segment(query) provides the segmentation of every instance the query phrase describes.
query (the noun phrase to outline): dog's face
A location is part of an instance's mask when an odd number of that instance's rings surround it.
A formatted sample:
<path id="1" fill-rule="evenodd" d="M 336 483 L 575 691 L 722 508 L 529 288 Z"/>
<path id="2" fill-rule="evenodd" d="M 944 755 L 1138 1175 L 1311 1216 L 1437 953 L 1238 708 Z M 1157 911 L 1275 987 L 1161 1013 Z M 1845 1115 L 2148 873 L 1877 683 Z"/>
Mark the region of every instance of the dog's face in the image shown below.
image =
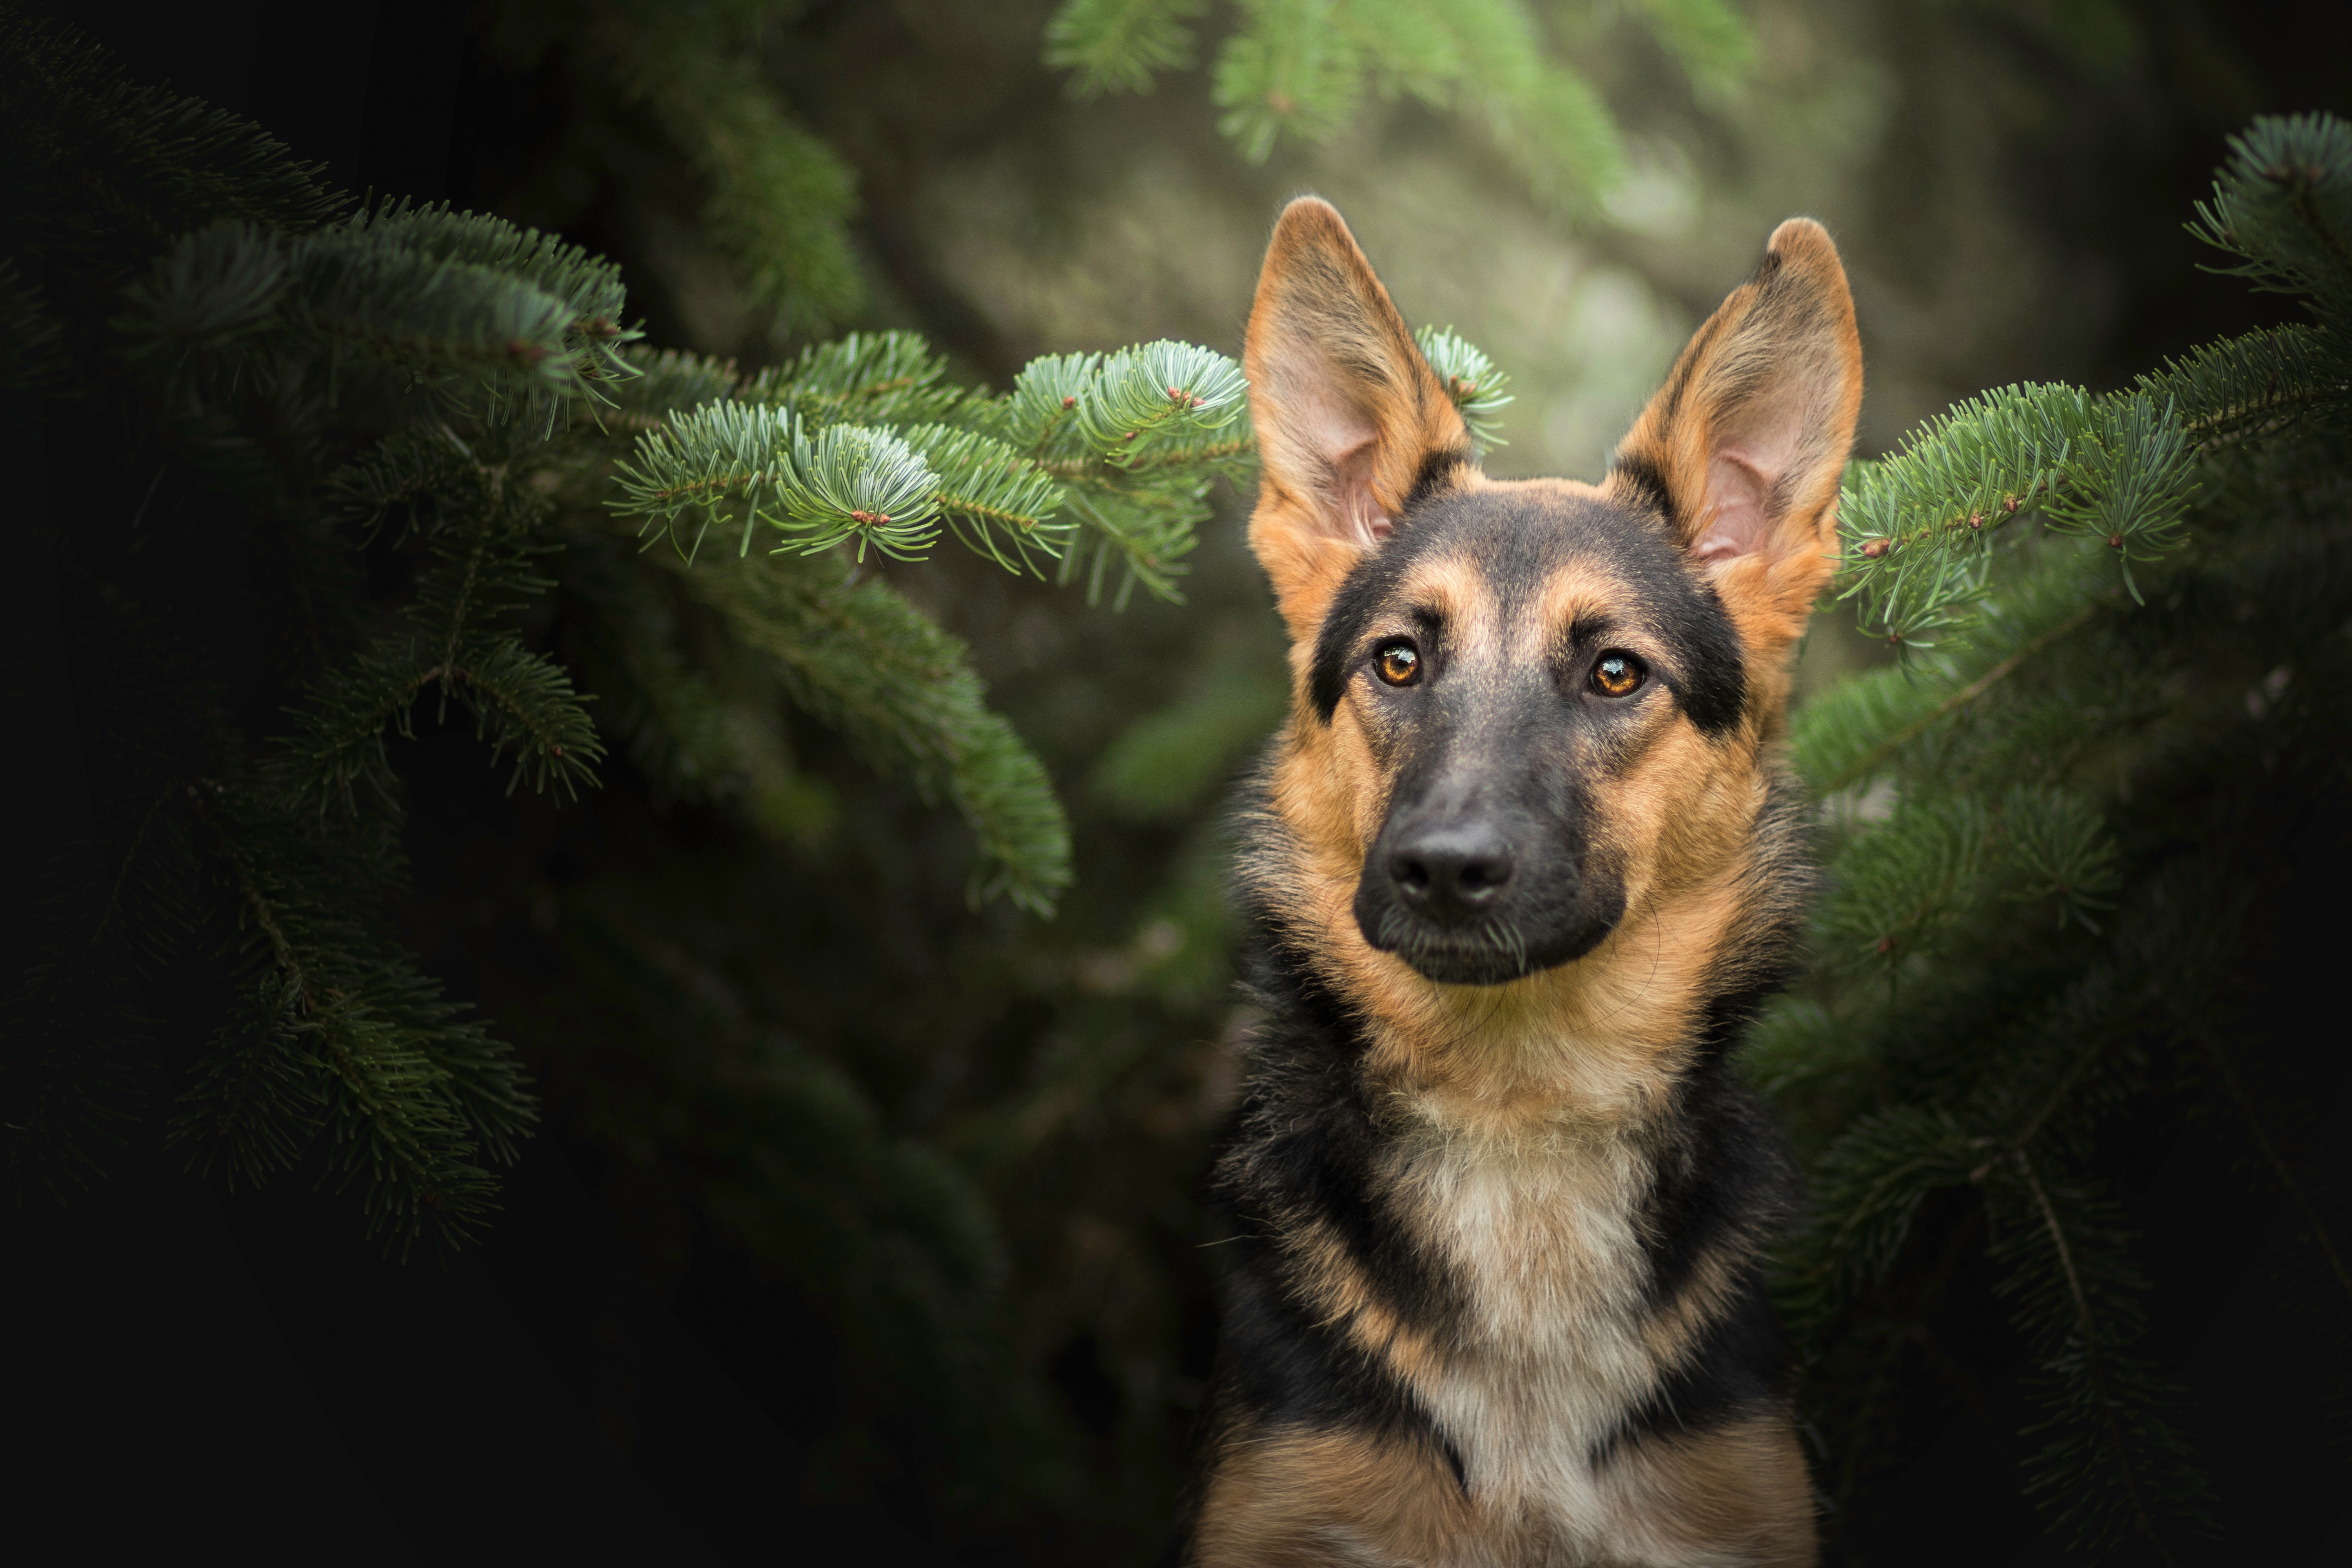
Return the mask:
<path id="1" fill-rule="evenodd" d="M 1761 796 L 1762 750 L 1780 721 L 1789 653 L 1830 570 L 1835 493 L 1860 395 L 1860 365 L 1850 300 L 1834 249 L 1818 226 L 1796 220 L 1775 233 L 1763 268 L 1701 329 L 1597 486 L 1559 480 L 1492 481 L 1477 470 L 1463 423 L 1336 213 L 1310 198 L 1292 204 L 1277 226 L 1254 309 L 1246 356 L 1265 473 L 1250 535 L 1293 632 L 1297 704 L 1274 778 L 1273 802 L 1301 849 L 1296 915 L 1441 985 L 1494 985 L 1540 973 L 1594 953 L 1634 914 L 1722 879 Z"/>
<path id="2" fill-rule="evenodd" d="M 1309 689 L 1319 720 L 1345 705 L 1368 762 L 1332 781 L 1380 802 L 1380 825 L 1364 857 L 1352 909 L 1364 940 L 1433 980 L 1461 984 L 1499 983 L 1583 956 L 1615 927 L 1625 910 L 1634 796 L 1680 794 L 1705 776 L 1709 742 L 1737 729 L 1745 707 L 1744 659 L 1729 616 L 1654 526 L 1607 496 L 1548 485 L 1443 489 L 1405 509 L 1392 542 L 1349 577 L 1318 630 Z"/>

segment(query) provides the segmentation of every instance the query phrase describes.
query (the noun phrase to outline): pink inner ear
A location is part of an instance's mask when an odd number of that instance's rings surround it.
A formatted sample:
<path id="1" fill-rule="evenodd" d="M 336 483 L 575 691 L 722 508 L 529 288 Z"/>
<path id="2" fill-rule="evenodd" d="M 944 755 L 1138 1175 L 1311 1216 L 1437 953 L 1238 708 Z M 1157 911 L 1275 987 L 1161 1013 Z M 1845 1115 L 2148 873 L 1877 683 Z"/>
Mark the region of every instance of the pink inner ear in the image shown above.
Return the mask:
<path id="1" fill-rule="evenodd" d="M 1754 552 L 1762 546 L 1766 519 L 1766 503 L 1774 483 L 1748 451 L 1727 447 L 1717 450 L 1709 458 L 1706 489 L 1708 513 L 1690 551 L 1700 561 L 1726 560 Z"/>
<path id="2" fill-rule="evenodd" d="M 1372 491 L 1371 478 L 1378 445 L 1370 436 L 1339 454 L 1331 465 L 1336 516 L 1333 520 L 1340 534 L 1368 544 L 1389 537 L 1392 524 Z"/>

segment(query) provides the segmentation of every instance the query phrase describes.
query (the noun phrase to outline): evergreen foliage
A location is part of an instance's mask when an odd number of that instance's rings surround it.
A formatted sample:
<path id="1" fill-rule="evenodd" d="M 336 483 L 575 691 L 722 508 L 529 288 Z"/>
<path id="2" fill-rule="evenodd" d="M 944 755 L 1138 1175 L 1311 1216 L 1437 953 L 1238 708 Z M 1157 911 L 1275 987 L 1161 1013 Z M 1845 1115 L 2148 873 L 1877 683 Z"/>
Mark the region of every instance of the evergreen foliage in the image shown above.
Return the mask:
<path id="1" fill-rule="evenodd" d="M 1333 141 L 1358 121 L 1368 91 L 1386 102 L 1409 98 L 1474 121 L 1541 200 L 1563 207 L 1583 202 L 1613 184 L 1622 171 L 1623 153 L 1617 121 L 1586 77 L 1547 48 L 1547 20 L 1528 0 L 1461 0 L 1443 6 L 1385 4 L 1373 0 L 1244 0 L 1236 27 L 1218 47 L 1213 79 L 1220 130 L 1249 162 L 1263 163 L 1285 134 L 1318 143 Z M 1200 0 L 1065 0 L 1046 28 L 1046 63 L 1071 71 L 1070 89 L 1079 95 L 1150 91 L 1159 74 L 1193 68 Z M 1707 90 L 1726 89 L 1745 75 L 1754 48 L 1748 25 L 1721 0 L 1653 0 L 1636 9 L 1662 47 Z"/>
<path id="2" fill-rule="evenodd" d="M 782 335 L 815 332 L 855 313 L 866 294 L 847 227 L 856 209 L 855 177 L 835 150 L 793 116 L 761 67 L 760 42 L 803 9 L 796 0 L 696 0 L 684 5 L 639 0 L 574 0 L 559 5 L 506 0 L 486 8 L 482 21 L 485 51 L 519 75 L 551 66 L 567 73 L 584 96 L 617 99 L 616 108 L 645 121 L 699 186 L 698 217 Z"/>
<path id="3" fill-rule="evenodd" d="M 2262 1033 L 2232 1026 L 2271 931 L 2255 892 L 2293 883 L 2280 837 L 2342 818 L 2346 612 L 2352 578 L 2343 453 L 2352 370 L 2343 329 L 2352 285 L 2352 136 L 2336 119 L 2262 120 L 2238 140 L 2194 230 L 2261 285 L 2296 292 L 2316 321 L 2213 344 L 2109 395 L 2031 384 L 1988 393 L 1928 423 L 1891 457 L 1848 471 L 1840 590 L 1901 656 L 1895 665 L 1828 690 L 1795 715 L 1793 761 L 1824 799 L 1832 890 L 1817 915 L 1811 983 L 1763 1020 L 1750 1068 L 1792 1116 L 1813 1169 L 1813 1215 L 1784 1263 L 1782 1300 L 1811 1353 L 1809 1399 L 1841 1503 L 1850 1503 L 1904 1419 L 1878 1399 L 1934 1342 L 1952 1270 L 1979 1254 L 2030 1365 L 2025 1485 L 2057 1533 L 2092 1558 L 2120 1552 L 2168 1562 L 2212 1521 L 2205 1464 L 2182 1432 L 2185 1391 L 2160 1376 L 2116 1140 L 2176 1122 L 2200 1100 L 2227 1107 L 2256 1173 L 2233 1200 L 2248 1209 L 2294 1204 L 2309 1266 L 2295 1288 L 2329 1323 L 2313 1374 L 2341 1399 L 2351 1295 L 2335 1221 L 2315 1195 L 2328 1181 L 2285 1064 L 2261 1059 Z M 2321 827 L 2312 852 L 2341 858 L 2341 835 Z"/>
<path id="4" fill-rule="evenodd" d="M 50 247 L 9 260 L 0 300 L 17 324 L 12 385 L 118 412 L 152 482 L 286 564 L 241 621 L 299 628 L 260 659 L 153 565 L 201 542 L 135 525 L 133 555 L 70 530 L 54 542 L 91 668 L 108 895 L 68 919 L 13 993 L 7 1128 L 18 1174 L 60 1190 L 99 1169 L 98 1132 L 131 1111 L 106 1093 L 105 1044 L 120 1022 L 87 1016 L 89 955 L 119 931 L 151 980 L 176 968 L 235 978 L 171 1125 L 192 1163 L 249 1184 L 311 1163 L 394 1247 L 460 1243 L 494 1208 L 495 1175 L 538 1115 L 515 1053 L 415 967 L 385 921 L 406 876 L 397 742 L 464 723 L 505 785 L 571 798 L 597 785 L 610 734 L 673 793 L 741 806 L 756 826 L 787 839 L 818 831 L 823 802 L 796 775 L 781 716 L 787 704 L 843 732 L 874 765 L 956 805 L 977 840 L 971 891 L 1048 915 L 1071 878 L 1068 829 L 1044 766 L 986 700 L 969 649 L 879 575 L 870 556 L 919 559 L 945 530 L 1005 567 L 1173 599 L 1213 478 L 1242 471 L 1250 446 L 1242 374 L 1224 355 L 1175 342 L 1038 360 L 1000 395 L 952 384 L 942 359 L 912 333 L 851 334 L 762 373 L 639 345 L 615 267 L 560 240 L 484 216 L 392 199 L 352 211 L 252 126 L 130 85 L 64 34 L 10 21 L 0 48 L 10 142 L 40 150 Z M 585 651 L 590 691 L 547 635 L 552 621 Z M 734 552 L 697 549 L 707 528 L 740 518 Z M 371 594 L 362 563 L 406 583 Z"/>

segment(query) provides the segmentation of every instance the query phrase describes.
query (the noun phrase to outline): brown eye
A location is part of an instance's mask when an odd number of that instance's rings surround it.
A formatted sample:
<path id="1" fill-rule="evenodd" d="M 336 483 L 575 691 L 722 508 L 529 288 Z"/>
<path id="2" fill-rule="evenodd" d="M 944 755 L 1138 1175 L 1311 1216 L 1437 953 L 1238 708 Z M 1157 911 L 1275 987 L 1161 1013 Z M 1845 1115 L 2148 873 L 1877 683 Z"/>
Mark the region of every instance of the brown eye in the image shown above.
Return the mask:
<path id="1" fill-rule="evenodd" d="M 1382 680 L 1393 686 L 1408 686 L 1418 679 L 1421 668 L 1421 656 L 1412 642 L 1398 639 L 1381 645 L 1375 652 L 1375 668 Z"/>
<path id="2" fill-rule="evenodd" d="M 1603 655 L 1594 667 L 1590 682 L 1596 691 L 1610 697 L 1622 697 L 1630 695 L 1641 687 L 1646 676 L 1646 668 L 1639 658 L 1628 653 L 1612 652 Z"/>

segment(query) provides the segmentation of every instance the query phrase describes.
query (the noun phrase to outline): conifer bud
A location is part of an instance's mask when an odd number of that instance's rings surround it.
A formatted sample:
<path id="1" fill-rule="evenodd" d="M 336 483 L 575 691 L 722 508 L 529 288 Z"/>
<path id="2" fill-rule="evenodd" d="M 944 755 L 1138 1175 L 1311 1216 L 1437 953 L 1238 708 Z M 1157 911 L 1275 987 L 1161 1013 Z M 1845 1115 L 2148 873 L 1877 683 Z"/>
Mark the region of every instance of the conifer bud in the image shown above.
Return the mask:
<path id="1" fill-rule="evenodd" d="M 1866 559 L 1875 560 L 1882 558 L 1887 553 L 1890 547 L 1890 542 L 1885 539 L 1874 539 L 1867 542 L 1862 546 L 1861 554 Z"/>

